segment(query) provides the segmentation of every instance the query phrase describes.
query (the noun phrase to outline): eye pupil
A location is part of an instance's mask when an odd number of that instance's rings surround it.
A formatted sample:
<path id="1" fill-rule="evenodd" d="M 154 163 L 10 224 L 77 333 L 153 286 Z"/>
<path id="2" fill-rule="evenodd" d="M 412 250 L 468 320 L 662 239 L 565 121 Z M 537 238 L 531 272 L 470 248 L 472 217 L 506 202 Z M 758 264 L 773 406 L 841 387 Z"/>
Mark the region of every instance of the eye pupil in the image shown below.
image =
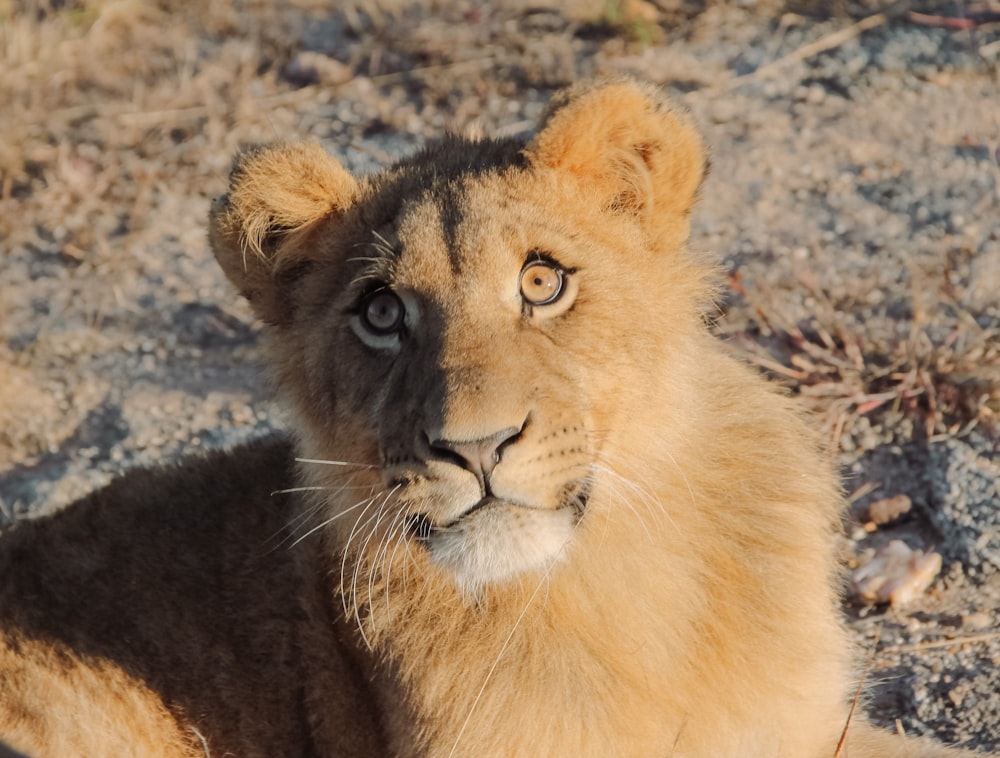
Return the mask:
<path id="1" fill-rule="evenodd" d="M 532 305 L 545 305 L 553 302 L 559 298 L 562 293 L 564 281 L 564 274 L 562 270 L 550 262 L 537 260 L 529 263 L 522 269 L 521 280 L 521 294 L 525 301 Z"/>
<path id="2" fill-rule="evenodd" d="M 363 305 L 361 312 L 361 318 L 366 328 L 374 334 L 385 335 L 398 331 L 402 325 L 405 313 L 404 305 L 395 294 L 387 290 L 381 290 L 370 295 Z"/>

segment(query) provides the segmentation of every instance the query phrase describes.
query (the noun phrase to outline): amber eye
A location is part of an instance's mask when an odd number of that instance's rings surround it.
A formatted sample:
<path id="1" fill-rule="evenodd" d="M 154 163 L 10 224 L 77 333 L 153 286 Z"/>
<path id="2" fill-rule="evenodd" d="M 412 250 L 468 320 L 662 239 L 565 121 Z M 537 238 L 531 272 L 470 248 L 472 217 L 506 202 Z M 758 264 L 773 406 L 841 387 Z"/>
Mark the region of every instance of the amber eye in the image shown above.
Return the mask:
<path id="1" fill-rule="evenodd" d="M 544 261 L 535 260 L 526 264 L 521 273 L 520 280 L 520 288 L 521 294 L 525 301 L 532 305 L 546 305 L 555 301 L 562 295 L 564 280 L 564 272 L 554 264 Z"/>
<path id="2" fill-rule="evenodd" d="M 360 314 L 361 322 L 366 329 L 376 335 L 387 335 L 397 332 L 402 326 L 405 314 L 405 308 L 400 298 L 388 289 L 380 289 L 371 294 L 361 303 Z"/>

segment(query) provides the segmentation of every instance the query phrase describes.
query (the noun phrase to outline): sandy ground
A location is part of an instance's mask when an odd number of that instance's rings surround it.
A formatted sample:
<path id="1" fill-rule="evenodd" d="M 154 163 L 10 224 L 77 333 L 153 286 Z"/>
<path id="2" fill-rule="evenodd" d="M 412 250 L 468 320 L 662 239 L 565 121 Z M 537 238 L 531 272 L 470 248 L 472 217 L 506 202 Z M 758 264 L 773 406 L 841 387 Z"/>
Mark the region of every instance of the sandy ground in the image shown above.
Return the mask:
<path id="1" fill-rule="evenodd" d="M 849 599 L 844 606 L 861 645 L 871 652 L 869 709 L 885 725 L 1000 750 L 1000 447 L 996 425 L 1000 407 L 1000 7 L 991 2 L 856 4 L 717 2 L 600 2 L 573 5 L 471 2 L 355 3 L 333 13 L 317 2 L 180 4 L 168 2 L 12 3 L 0 1 L 0 404 L 0 527 L 13 519 L 50 512 L 128 468 L 232 443 L 282 426 L 259 368 L 258 327 L 217 270 L 204 238 L 208 198 L 223 189 L 231 155 L 243 143 L 316 139 L 358 172 L 368 172 L 449 129 L 515 134 L 529 131 L 552 91 L 584 76 L 630 73 L 660 83 L 693 109 L 713 148 L 713 167 L 695 223 L 692 245 L 715 252 L 725 278 L 714 323 L 720 335 L 803 398 L 831 440 L 853 501 L 844 541 L 845 564 L 856 568 L 892 539 L 942 555 L 943 571 L 928 591 L 899 608 Z M 910 511 L 884 524 L 873 524 L 870 504 L 901 493 L 910 497 Z"/>

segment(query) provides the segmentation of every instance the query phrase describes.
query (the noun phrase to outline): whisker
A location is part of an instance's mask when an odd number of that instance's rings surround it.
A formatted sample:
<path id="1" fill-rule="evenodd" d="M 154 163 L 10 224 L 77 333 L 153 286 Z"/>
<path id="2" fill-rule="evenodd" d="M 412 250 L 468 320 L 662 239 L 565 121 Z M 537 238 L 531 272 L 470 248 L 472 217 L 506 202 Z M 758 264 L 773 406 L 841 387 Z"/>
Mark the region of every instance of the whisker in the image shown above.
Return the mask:
<path id="1" fill-rule="evenodd" d="M 385 536 L 376 552 L 376 564 L 383 575 L 383 581 L 385 585 L 386 603 L 386 611 L 389 612 L 389 577 L 391 569 L 391 559 L 387 561 L 390 544 L 395 540 L 398 549 L 397 531 L 400 537 L 404 533 L 400 527 L 404 520 L 406 514 L 401 510 L 397 510 L 386 530 Z M 374 617 L 374 571 L 369 581 L 369 614 Z M 396 554 L 394 548 L 392 556 Z"/>
<path id="2" fill-rule="evenodd" d="M 340 582 L 342 603 L 345 617 L 352 615 L 348 606 L 348 593 L 354 590 L 353 585 L 349 590 L 345 585 L 345 580 L 347 559 L 350 554 L 351 544 L 361 522 L 365 517 L 369 509 L 375 502 L 381 493 L 380 493 L 367 500 L 364 508 L 355 521 L 345 543 L 343 553 L 341 564 L 341 573 Z M 371 648 L 363 629 L 359 626 L 359 630 L 369 649 Z M 358 561 L 361 558 L 359 554 Z"/>
<path id="3" fill-rule="evenodd" d="M 369 560 L 366 554 L 370 543 L 377 530 L 379 524 L 386 515 L 385 507 L 389 500 L 402 485 L 398 484 L 385 494 L 373 513 L 361 524 L 362 520 L 370 507 L 379 498 L 379 494 L 370 501 L 369 505 L 356 521 L 347 540 L 345 547 L 341 570 L 341 592 L 346 616 L 353 615 L 356 621 L 362 638 L 368 648 L 372 650 L 372 645 L 365 632 L 361 617 L 358 593 L 358 581 L 363 563 Z M 347 598 L 343 589 L 346 570 L 346 563 L 350 545 L 354 538 L 355 533 L 359 534 L 368 531 L 363 543 L 357 551 L 356 561 L 349 591 L 353 608 L 353 614 L 347 605 Z M 369 565 L 368 571 L 374 571 L 374 567 Z M 369 528 L 374 519 L 374 525 Z"/>
<path id="4" fill-rule="evenodd" d="M 350 283 L 351 286 L 355 286 L 369 280 L 379 281 L 382 277 L 378 274 L 373 272 L 365 272 L 353 278 Z"/>
<path id="5" fill-rule="evenodd" d="M 664 449 L 663 452 L 668 459 L 672 462 L 688 490 L 692 506 L 696 506 L 696 499 L 693 488 L 684 471 L 677 461 L 673 454 L 668 450 Z"/>
<path id="6" fill-rule="evenodd" d="M 406 535 L 406 512 L 400 509 L 399 514 L 399 535 L 394 548 L 386 566 L 385 584 L 386 606 L 386 613 L 390 614 L 390 587 L 391 589 L 390 575 L 392 567 L 395 562 L 397 553 L 401 546 L 406 546 L 406 553 L 405 558 L 413 559 L 410 550 L 409 540 Z M 406 588 L 406 574 L 404 574 L 404 593 Z"/>
<path id="7" fill-rule="evenodd" d="M 296 457 L 294 460 L 301 463 L 305 463 L 326 465 L 335 466 L 354 467 L 368 469 L 374 468 L 375 467 L 369 464 L 354 463 L 350 462 L 321 459 L 305 458 Z"/>
<path id="8" fill-rule="evenodd" d="M 327 505 L 332 498 L 348 490 L 356 490 L 358 489 L 371 491 L 371 485 L 352 485 L 348 483 L 340 484 L 336 489 L 329 487 L 317 487 L 313 488 L 305 487 L 298 489 L 305 490 L 324 490 L 332 492 L 332 497 L 318 501 L 307 509 L 303 509 L 294 517 L 288 521 L 284 528 L 291 532 L 290 537 L 292 537 L 300 524 L 308 520 Z"/>
<path id="9" fill-rule="evenodd" d="M 374 237 L 380 242 L 384 245 L 387 250 L 394 253 L 395 252 L 392 246 L 392 243 L 388 240 L 376 230 L 372 228 L 371 232 Z"/>
<path id="10" fill-rule="evenodd" d="M 373 598 L 376 575 L 379 571 L 383 544 L 387 550 L 394 522 L 398 516 L 398 511 L 391 519 L 389 525 L 375 547 L 374 554 L 370 563 L 368 581 L 368 597 L 367 602 L 369 610 L 369 618 L 374 619 L 374 609 Z M 371 530 L 369 540 L 376 534 L 383 519 L 388 513 L 384 501 L 379 510 L 379 515 Z"/>
<path id="11" fill-rule="evenodd" d="M 373 498 L 367 498 L 339 512 L 330 518 L 325 520 L 302 535 L 293 542 L 290 548 L 294 547 L 309 536 L 332 523 L 337 519 L 359 507 L 366 502 L 370 503 Z"/>
<path id="12" fill-rule="evenodd" d="M 632 499 L 637 499 L 649 508 L 658 502 L 650 502 L 648 494 L 643 489 L 614 470 L 596 462 L 591 464 L 592 469 L 606 475 L 602 478 L 610 495 L 625 506 L 634 514 L 650 542 L 654 542 L 645 519 L 640 518 L 640 514 Z M 664 511 L 665 515 L 670 518 Z"/>
<path id="13" fill-rule="evenodd" d="M 325 507 L 330 502 L 330 498 L 315 501 L 313 505 L 306 509 L 302 509 L 294 518 L 290 519 L 285 528 L 294 532 L 295 528 L 301 523 L 307 520 Z M 364 486 L 360 487 L 353 487 L 345 483 L 336 488 L 322 486 L 313 488 L 317 490 L 328 490 L 333 492 L 334 497 L 347 489 L 364 488 Z M 306 490 L 311 489 L 305 487 L 300 490 Z"/>
<path id="14" fill-rule="evenodd" d="M 362 637 L 369 650 L 374 649 L 364 630 L 364 624 L 361 618 L 361 614 L 358 587 L 358 582 L 363 563 L 367 561 L 367 548 L 384 513 L 383 508 L 385 500 L 380 504 L 365 522 L 361 530 L 368 533 L 358 552 L 351 583 L 351 594 L 354 617 Z M 373 569 L 369 562 L 368 570 L 371 577 Z M 369 526 L 375 519 L 375 523 L 370 529 Z"/>
<path id="15" fill-rule="evenodd" d="M 327 505 L 330 499 L 318 500 L 307 508 L 300 508 L 296 514 L 286 522 L 284 526 L 268 538 L 265 542 L 274 542 L 284 531 L 284 534 L 271 550 L 275 550 L 293 538 L 300 525 L 310 519 Z M 344 483 L 335 489 L 327 486 L 302 487 L 276 491 L 270 494 L 291 493 L 305 491 L 331 491 L 335 496 L 349 489 L 371 489 L 366 485 L 360 486 Z M 289 550 L 312 533 L 310 532 L 301 537 L 289 547 Z M 327 521 L 315 528 L 320 529 L 331 521 Z"/>
<path id="16" fill-rule="evenodd" d="M 292 537 L 300 524 L 308 520 L 327 505 L 327 501 L 321 499 L 309 507 L 303 509 L 286 523 L 283 528 L 291 533 Z"/>
<path id="17" fill-rule="evenodd" d="M 649 488 L 632 478 L 622 475 L 617 469 L 604 466 L 600 463 L 594 463 L 595 467 L 623 485 L 638 498 L 638 501 L 652 511 L 654 508 L 666 518 L 679 533 L 680 529 L 661 500 Z M 663 453 L 678 472 L 688 491 L 692 504 L 696 503 L 693 489 L 683 470 L 669 451 L 664 449 Z M 608 451 L 603 451 L 600 457 L 611 462 L 615 457 Z"/>
<path id="18" fill-rule="evenodd" d="M 325 486 L 302 486 L 304 487 L 299 487 L 277 490 L 270 492 L 270 497 L 279 494 L 284 494 L 308 491 L 319 491 L 332 489 L 331 487 Z"/>

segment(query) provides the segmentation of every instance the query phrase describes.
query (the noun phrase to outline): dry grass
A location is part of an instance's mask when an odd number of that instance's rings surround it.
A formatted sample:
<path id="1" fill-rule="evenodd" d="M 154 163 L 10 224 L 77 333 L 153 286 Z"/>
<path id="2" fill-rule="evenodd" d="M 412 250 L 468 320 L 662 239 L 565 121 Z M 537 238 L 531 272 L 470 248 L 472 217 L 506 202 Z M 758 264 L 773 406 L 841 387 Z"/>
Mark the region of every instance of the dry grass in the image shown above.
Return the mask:
<path id="1" fill-rule="evenodd" d="M 229 158 L 239 143 L 289 129 L 279 95 L 288 92 L 264 63 L 288 55 L 284 40 L 297 38 L 280 13 L 262 8 L 241 14 L 231 3 L 149 3 L 136 0 L 93 0 L 69 4 L 8 2 L 0 4 L 0 97 L 6 113 L 0 124 L 0 231 L 10 246 L 47 247 L 54 237 L 62 254 L 78 260 L 110 255 L 109 238 L 140 234 L 155 221 L 156 208 L 169 181 L 170 191 L 196 194 L 219 184 L 228 171 Z"/>
<path id="2" fill-rule="evenodd" d="M 803 280 L 815 305 L 813 318 L 807 322 L 795 322 L 780 308 L 784 298 L 762 285 L 758 293 L 750 294 L 737 271 L 728 277 L 729 287 L 750 306 L 735 342 L 745 348 L 754 361 L 786 383 L 822 416 L 835 444 L 849 431 L 858 416 L 892 415 L 914 421 L 913 428 L 930 440 L 939 435 L 961 435 L 980 425 L 994 433 L 1000 416 L 1000 330 L 994 325 L 983 327 L 964 306 L 957 294 L 914 286 L 906 316 L 865 321 L 857 316 L 859 309 L 835 304 L 814 281 Z"/>

